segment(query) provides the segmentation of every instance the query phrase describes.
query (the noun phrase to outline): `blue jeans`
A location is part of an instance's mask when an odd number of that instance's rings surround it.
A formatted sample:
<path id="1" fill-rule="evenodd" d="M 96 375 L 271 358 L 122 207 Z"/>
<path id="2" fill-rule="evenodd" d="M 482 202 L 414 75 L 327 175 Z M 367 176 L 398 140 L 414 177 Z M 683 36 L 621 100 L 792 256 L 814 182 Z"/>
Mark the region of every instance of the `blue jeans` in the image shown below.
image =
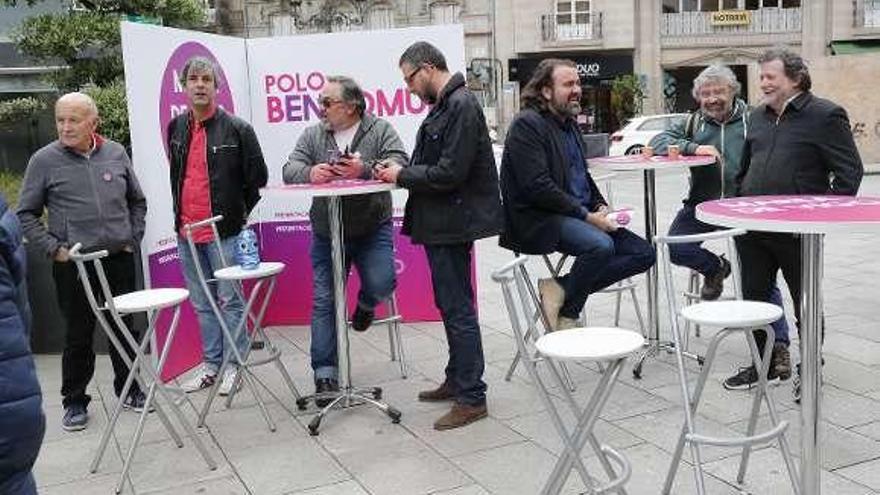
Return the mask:
<path id="1" fill-rule="evenodd" d="M 313 273 L 313 301 L 311 327 L 311 361 L 315 379 L 337 379 L 337 339 L 331 244 L 330 239 L 313 233 L 311 248 L 311 257 Z M 361 287 L 358 297 L 358 304 L 362 309 L 372 310 L 381 302 L 389 298 L 396 285 L 394 258 L 392 223 L 388 221 L 377 228 L 373 234 L 344 242 L 345 273 L 348 273 L 353 262 L 361 279 Z"/>
<path id="2" fill-rule="evenodd" d="M 560 226 L 561 232 L 556 250 L 561 253 L 576 257 L 571 269 L 566 275 L 559 278 L 559 282 L 565 290 L 565 299 L 559 315 L 573 319 L 578 319 L 589 295 L 607 287 L 619 281 L 643 272 L 652 266 L 656 260 L 655 251 L 648 242 L 630 231 L 622 228 L 607 233 L 579 218 L 563 217 Z"/>
<path id="3" fill-rule="evenodd" d="M 471 255 L 473 243 L 443 245 L 424 245 L 430 267 L 435 303 L 441 314 L 444 324 L 449 350 L 449 358 L 445 371 L 446 383 L 454 392 L 457 402 L 464 405 L 477 406 L 485 404 L 487 386 L 482 379 L 485 365 L 481 339 L 481 334 L 476 313 L 471 276 Z"/>
<path id="4" fill-rule="evenodd" d="M 720 268 L 719 257 L 710 251 L 702 247 L 702 243 L 670 244 L 670 259 L 673 264 L 689 268 L 705 276 L 715 274 Z M 690 205 L 684 205 L 682 209 L 678 212 L 669 229 L 669 235 L 685 235 L 706 233 L 716 231 L 718 227 L 699 221 L 695 216 L 695 207 Z M 777 341 L 789 346 L 789 328 L 784 316 L 772 324 Z M 775 281 L 770 291 L 769 302 L 783 308 L 781 293 Z"/>
<path id="5" fill-rule="evenodd" d="M 239 364 L 223 334 L 221 326 L 200 283 L 191 251 L 185 238 L 179 236 L 178 241 L 179 255 L 191 302 L 198 318 L 203 346 L 203 363 L 209 371 L 218 372 L 225 355 L 231 354 L 230 361 L 233 365 Z M 207 284 L 212 296 L 219 307 L 229 332 L 235 332 L 242 319 L 245 304 L 241 296 L 235 289 L 234 283 L 229 281 L 218 281 Z M 195 244 L 199 264 L 206 279 L 212 279 L 214 271 L 223 267 L 215 242 Z M 234 264 L 236 237 L 231 236 L 220 241 L 224 257 L 228 264 Z M 247 352 L 248 340 L 246 332 L 242 331 L 233 335 L 239 352 L 243 355 Z"/>

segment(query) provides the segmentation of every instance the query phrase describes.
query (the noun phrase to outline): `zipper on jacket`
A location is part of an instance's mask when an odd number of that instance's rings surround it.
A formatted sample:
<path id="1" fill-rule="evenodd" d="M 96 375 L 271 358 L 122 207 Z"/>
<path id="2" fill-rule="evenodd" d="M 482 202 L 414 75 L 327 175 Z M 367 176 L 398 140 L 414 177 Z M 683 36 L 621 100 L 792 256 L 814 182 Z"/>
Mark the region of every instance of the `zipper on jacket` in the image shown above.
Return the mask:
<path id="1" fill-rule="evenodd" d="M 87 157 L 84 157 L 86 163 L 87 171 L 95 200 L 96 208 L 97 206 L 99 220 L 101 227 L 101 234 L 98 241 L 102 241 L 106 239 L 104 232 L 106 225 L 103 215 L 103 210 L 101 204 L 101 200 L 95 180 L 93 168 L 91 165 L 91 154 Z"/>
<path id="2" fill-rule="evenodd" d="M 238 147 L 238 145 L 228 144 L 221 144 L 223 145 L 218 145 L 212 146 L 212 154 L 216 154 L 218 150 L 236 148 Z"/>

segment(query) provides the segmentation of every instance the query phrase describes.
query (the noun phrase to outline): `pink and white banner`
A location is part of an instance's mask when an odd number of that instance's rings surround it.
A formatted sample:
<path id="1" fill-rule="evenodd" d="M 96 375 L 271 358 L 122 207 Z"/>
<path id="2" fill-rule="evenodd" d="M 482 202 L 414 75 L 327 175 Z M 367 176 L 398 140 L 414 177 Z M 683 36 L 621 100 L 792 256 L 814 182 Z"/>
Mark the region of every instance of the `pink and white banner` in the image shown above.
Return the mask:
<path id="1" fill-rule="evenodd" d="M 396 62 L 407 46 L 423 39 L 441 48 L 452 71 L 465 70 L 463 27 L 459 25 L 256 39 L 249 40 L 140 24 L 122 23 L 122 39 L 134 167 L 148 200 L 147 228 L 142 247 L 147 285 L 151 287 L 184 287 L 177 252 L 177 238 L 174 227 L 165 139 L 168 121 L 186 109 L 187 101 L 178 77 L 186 59 L 200 54 L 216 62 L 219 70 L 218 103 L 227 111 L 250 121 L 258 135 L 269 170 L 269 184 L 280 184 L 282 167 L 303 129 L 319 122 L 319 94 L 331 74 L 354 77 L 365 91 L 369 111 L 391 122 L 411 152 L 418 126 L 429 108 L 407 91 Z M 264 323 L 268 325 L 307 324 L 311 306 L 310 226 L 308 220 L 309 201 L 265 199 L 258 204 L 249 221 L 259 233 L 262 259 L 286 263 Z M 398 301 L 404 321 L 440 320 L 433 303 L 430 278 L 423 251 L 399 233 L 400 213 L 407 197 L 405 191 L 393 192 L 395 211 L 395 258 L 398 274 Z M 175 377 L 198 363 L 201 358 L 200 336 L 193 311 L 187 303 L 164 377 Z M 352 295 L 358 286 L 355 276 L 347 291 Z M 164 336 L 165 321 L 160 321 L 160 343 Z"/>

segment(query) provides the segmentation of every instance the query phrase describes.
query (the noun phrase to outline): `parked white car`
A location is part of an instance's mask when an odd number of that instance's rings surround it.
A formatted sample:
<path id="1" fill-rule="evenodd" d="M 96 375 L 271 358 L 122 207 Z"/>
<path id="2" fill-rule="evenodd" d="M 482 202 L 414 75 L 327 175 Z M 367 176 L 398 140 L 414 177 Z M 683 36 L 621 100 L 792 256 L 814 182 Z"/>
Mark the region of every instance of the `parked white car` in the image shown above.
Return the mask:
<path id="1" fill-rule="evenodd" d="M 687 114 L 663 114 L 637 117 L 630 120 L 619 130 L 611 135 L 611 140 L 609 152 L 610 156 L 619 156 L 640 153 L 642 147 L 646 145 L 654 136 L 687 118 Z"/>

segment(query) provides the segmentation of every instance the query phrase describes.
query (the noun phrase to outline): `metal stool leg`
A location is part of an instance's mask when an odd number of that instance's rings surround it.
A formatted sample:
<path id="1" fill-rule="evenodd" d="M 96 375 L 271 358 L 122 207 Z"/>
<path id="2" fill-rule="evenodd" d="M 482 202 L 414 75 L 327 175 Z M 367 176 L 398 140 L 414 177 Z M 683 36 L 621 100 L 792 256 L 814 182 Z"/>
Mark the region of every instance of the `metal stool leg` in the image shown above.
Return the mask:
<path id="1" fill-rule="evenodd" d="M 406 379 L 408 375 L 405 354 L 400 332 L 400 315 L 396 298 L 396 294 L 392 293 L 388 300 L 388 308 L 389 318 L 387 324 L 388 328 L 390 352 L 392 361 L 398 360 L 399 365 L 402 378 Z"/>
<path id="2" fill-rule="evenodd" d="M 121 475 L 115 489 L 119 493 L 129 470 L 141 436 L 146 419 L 156 393 L 160 394 L 190 436 L 211 470 L 216 469 L 216 465 L 193 429 L 166 390 L 161 380 L 161 374 L 178 326 L 181 302 L 189 295 L 183 289 L 165 303 L 174 308 L 174 312 L 165 343 L 161 351 L 161 357 L 153 368 L 144 353 L 145 346 L 151 341 L 156 329 L 156 323 L 162 302 L 151 308 L 135 310 L 147 311 L 149 325 L 141 343 L 136 342 L 117 309 L 115 300 L 100 259 L 109 255 L 106 251 L 84 254 L 79 253 L 81 245 L 77 244 L 70 249 L 70 255 L 75 264 L 89 304 L 103 330 L 130 369 L 124 388 L 126 395 L 135 380 L 148 390 L 145 404 L 129 449 Z M 91 467 L 93 472 L 97 469 L 106 447 L 109 436 L 115 426 L 125 395 L 117 402 L 112 418 L 103 433 L 100 447 Z M 85 263 L 89 261 L 93 263 L 104 301 L 104 307 L 99 307 Z M 182 447 L 182 441 L 157 402 L 155 410 L 177 445 Z M 134 354 L 134 359 L 129 358 L 127 351 L 106 318 L 105 312 L 109 313 L 121 336 Z M 136 291 L 133 295 L 143 295 L 148 291 Z M 131 308 L 141 308 L 136 305 Z"/>
<path id="3" fill-rule="evenodd" d="M 530 342 L 522 336 L 533 328 L 536 322 L 532 317 L 532 311 L 525 302 L 521 308 L 522 320 L 516 315 L 519 313 L 512 294 L 513 290 L 510 286 L 514 283 L 506 279 L 502 284 L 505 303 L 511 316 L 511 321 L 519 354 L 528 357 L 524 358 L 526 369 L 535 384 L 541 399 L 547 407 L 547 411 L 560 437 L 567 452 L 572 452 L 576 461 L 574 466 L 586 486 L 590 486 L 592 482 L 587 470 L 580 459 L 579 450 L 575 449 L 573 438 L 557 410 L 543 380 L 537 370 L 537 362 L 543 362 L 547 365 L 560 388 L 575 417 L 579 416 L 581 412 L 565 385 L 562 376 L 553 361 L 543 359 L 538 356 L 531 357 L 528 349 Z M 609 478 L 613 479 L 616 475 L 607 458 L 594 436 L 590 433 L 589 440 Z M 526 288 L 527 283 L 518 277 L 515 282 L 520 301 L 531 301 Z M 522 329 L 521 321 L 526 321 L 526 333 Z M 620 495 L 626 495 L 621 489 Z"/>
<path id="4" fill-rule="evenodd" d="M 579 453 L 591 434 L 594 425 L 603 407 L 609 398 L 615 382 L 622 368 L 625 358 L 610 363 L 603 374 L 601 379 L 577 423 L 572 435 L 574 446 L 574 451 Z M 569 473 L 577 461 L 578 454 L 573 454 L 571 450 L 566 450 L 558 460 L 547 482 L 542 490 L 540 495 L 554 495 L 560 493 Z M 619 460 L 624 466 L 628 466 L 623 457 L 607 447 L 605 451 Z M 610 487 L 605 487 L 593 491 L 603 492 L 608 491 Z M 593 490 L 592 482 L 586 486 Z"/>
<path id="5" fill-rule="evenodd" d="M 767 382 L 768 371 L 771 364 L 773 346 L 774 348 L 773 332 L 771 326 L 767 326 L 762 329 L 766 332 L 765 346 L 762 358 L 758 352 L 758 348 L 752 332 L 746 331 L 746 338 L 756 369 L 759 369 L 759 383 L 754 397 L 746 435 L 750 437 L 754 435 L 760 410 L 760 405 L 762 398 L 767 407 L 770 418 L 771 427 L 777 427 L 780 422 L 774 400 L 769 392 L 769 386 Z M 781 453 L 789 475 L 795 495 L 800 494 L 799 479 L 788 441 L 784 434 L 780 434 L 778 438 Z M 738 484 L 744 482 L 748 462 L 751 451 L 751 444 L 745 444 L 743 448 L 740 466 L 737 477 Z"/>

